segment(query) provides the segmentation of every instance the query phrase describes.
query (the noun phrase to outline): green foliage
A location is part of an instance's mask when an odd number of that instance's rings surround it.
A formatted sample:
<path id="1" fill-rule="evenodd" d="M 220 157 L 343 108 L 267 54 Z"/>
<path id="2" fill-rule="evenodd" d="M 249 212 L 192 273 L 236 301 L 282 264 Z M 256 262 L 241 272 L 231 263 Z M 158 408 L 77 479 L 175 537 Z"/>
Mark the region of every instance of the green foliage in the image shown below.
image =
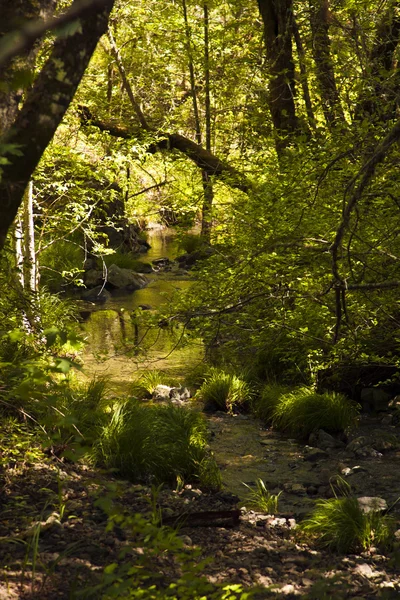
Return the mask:
<path id="1" fill-rule="evenodd" d="M 244 499 L 243 504 L 245 507 L 251 509 L 268 514 L 277 514 L 279 498 L 282 492 L 280 492 L 276 495 L 270 493 L 262 479 L 258 478 L 256 481 L 256 489 L 244 483 L 243 484 L 249 491 Z"/>
<path id="2" fill-rule="evenodd" d="M 217 477 L 212 474 L 215 470 L 207 448 L 207 427 L 203 416 L 197 412 L 174 406 L 155 406 L 141 405 L 133 400 L 113 407 L 111 420 L 104 427 L 97 445 L 97 457 L 106 467 L 116 469 L 123 476 L 133 481 L 146 479 L 174 484 L 178 477 L 182 480 L 196 480 L 206 485 Z"/>
<path id="3" fill-rule="evenodd" d="M 216 405 L 219 409 L 231 412 L 250 402 L 252 395 L 251 388 L 248 383 L 236 375 L 231 374 L 217 368 L 213 368 L 198 391 L 197 396 L 205 405 Z"/>
<path id="4" fill-rule="evenodd" d="M 72 284 L 82 284 L 84 255 L 83 248 L 76 242 L 65 240 L 58 240 L 40 253 L 40 265 L 41 285 L 46 287 L 53 292 L 59 292 L 65 285 Z"/>
<path id="5" fill-rule="evenodd" d="M 388 516 L 384 516 L 380 512 L 373 510 L 366 512 L 361 508 L 357 498 L 351 495 L 349 487 L 342 487 L 345 495 L 338 498 L 335 491 L 335 497 L 327 500 L 321 499 L 317 500 L 315 508 L 309 517 L 303 520 L 299 526 L 299 531 L 317 540 L 317 543 L 332 550 L 344 553 L 367 550 L 373 546 L 384 548 L 390 546 L 393 541 L 394 521 Z"/>
<path id="6" fill-rule="evenodd" d="M 333 433 L 342 431 L 356 421 L 359 410 L 359 406 L 344 395 L 336 393 L 329 393 L 319 394 L 312 388 L 303 387 L 281 396 L 273 412 L 272 421 L 274 427 L 300 437 L 307 437 L 313 430 L 322 429 Z"/>
<path id="7" fill-rule="evenodd" d="M 285 386 L 278 384 L 265 384 L 262 388 L 259 394 L 255 395 L 254 396 L 251 401 L 251 411 L 255 416 L 263 421 L 263 422 L 268 423 L 272 420 L 280 400 L 281 396 L 289 392 L 289 389 Z"/>
<path id="8" fill-rule="evenodd" d="M 202 573 L 205 563 L 199 559 L 200 549 L 187 548 L 175 532 L 166 527 L 160 527 L 140 515 L 126 516 L 116 507 L 110 508 L 106 500 L 98 502 L 109 515 L 109 530 L 116 526 L 126 530 L 130 539 L 134 540 L 122 553 L 120 561 L 106 566 L 103 573 L 103 579 L 101 583 L 84 591 L 84 597 L 106 600 L 126 600 L 131 599 L 152 600 L 251 600 L 255 593 L 250 589 L 245 591 L 241 585 L 233 584 L 212 585 Z M 160 561 L 166 568 L 160 570 Z M 167 571 L 168 577 L 162 573 Z"/>
<path id="9" fill-rule="evenodd" d="M 187 234 L 180 236 L 178 246 L 180 250 L 182 250 L 187 253 L 192 253 L 200 249 L 204 246 L 204 242 L 203 238 L 199 235 L 187 233 Z"/>
<path id="10" fill-rule="evenodd" d="M 121 268 L 124 268 L 139 272 L 141 272 L 144 267 L 144 263 L 133 257 L 132 254 L 119 252 L 114 253 L 105 255 L 103 259 L 107 267 L 108 267 L 114 264 Z"/>

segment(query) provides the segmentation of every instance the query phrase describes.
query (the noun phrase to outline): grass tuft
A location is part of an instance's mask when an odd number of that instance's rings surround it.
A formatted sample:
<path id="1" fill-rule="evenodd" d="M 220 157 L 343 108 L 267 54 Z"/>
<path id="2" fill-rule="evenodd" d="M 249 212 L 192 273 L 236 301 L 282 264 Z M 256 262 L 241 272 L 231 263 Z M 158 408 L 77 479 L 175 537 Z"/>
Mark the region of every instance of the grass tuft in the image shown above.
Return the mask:
<path id="1" fill-rule="evenodd" d="M 332 433 L 342 431 L 356 421 L 359 411 L 359 406 L 344 395 L 332 392 L 321 394 L 316 393 L 312 388 L 303 387 L 281 396 L 273 411 L 272 422 L 275 428 L 288 432 L 293 435 L 304 438 L 318 428 Z"/>
<path id="2" fill-rule="evenodd" d="M 130 394 L 134 397 L 139 399 L 150 398 L 158 385 L 166 385 L 171 387 L 175 387 L 180 385 L 178 380 L 173 378 L 164 372 L 156 369 L 144 372 L 133 384 L 130 389 Z"/>
<path id="3" fill-rule="evenodd" d="M 392 520 L 376 511 L 364 512 L 360 506 L 356 497 L 350 495 L 340 498 L 335 497 L 327 500 L 321 499 L 316 502 L 315 508 L 311 515 L 300 523 L 299 531 L 317 539 L 318 543 L 322 546 L 342 553 L 355 552 L 361 550 L 367 550 L 373 546 L 385 547 L 389 546 L 393 538 L 393 527 Z"/>
<path id="4" fill-rule="evenodd" d="M 250 385 L 240 377 L 223 371 L 219 369 L 214 368 L 201 386 L 197 394 L 198 398 L 205 403 L 205 409 L 209 406 L 215 406 L 221 410 L 231 412 L 241 406 L 251 401 L 252 395 L 252 391 Z"/>
<path id="5" fill-rule="evenodd" d="M 171 406 L 157 406 L 141 405 L 135 401 L 116 406 L 111 420 L 104 428 L 97 446 L 97 456 L 99 461 L 109 468 L 114 468 L 123 476 L 133 481 L 154 481 L 158 483 L 164 482 L 174 484 L 178 481 L 197 480 L 208 488 L 212 479 L 217 480 L 216 465 L 211 464 L 214 460 L 207 450 L 207 429 L 205 419 L 200 413 L 179 407 Z"/>
<path id="6" fill-rule="evenodd" d="M 262 389 L 259 395 L 255 396 L 254 397 L 251 402 L 251 412 L 258 418 L 267 423 L 271 421 L 274 415 L 274 413 L 282 395 L 286 394 L 290 391 L 288 387 L 277 384 L 266 384 Z"/>
<path id="7" fill-rule="evenodd" d="M 259 478 L 256 482 L 256 487 L 255 489 L 244 483 L 243 484 L 249 491 L 244 500 L 243 505 L 251 509 L 268 514 L 274 514 L 278 512 L 278 506 L 279 498 L 282 492 L 276 495 L 270 493 L 267 488 L 263 480 Z"/>

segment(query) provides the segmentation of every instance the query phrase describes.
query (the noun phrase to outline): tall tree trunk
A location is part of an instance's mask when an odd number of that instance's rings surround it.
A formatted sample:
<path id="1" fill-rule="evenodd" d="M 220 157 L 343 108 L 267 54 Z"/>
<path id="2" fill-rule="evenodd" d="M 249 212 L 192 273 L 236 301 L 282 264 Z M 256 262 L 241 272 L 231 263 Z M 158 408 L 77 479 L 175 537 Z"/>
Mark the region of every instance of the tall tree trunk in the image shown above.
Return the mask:
<path id="1" fill-rule="evenodd" d="M 322 101 L 322 107 L 327 124 L 331 126 L 345 121 L 336 84 L 333 62 L 331 56 L 331 43 L 329 35 L 329 5 L 328 0 L 309 0 L 310 16 L 310 22 L 313 40 L 312 47 L 314 60 L 316 67 L 316 74 Z"/>
<path id="2" fill-rule="evenodd" d="M 91 6 L 81 12 L 79 20 L 80 26 L 72 35 L 65 35 L 56 39 L 49 57 L 35 81 L 11 128 L 7 129 L 0 142 L 4 144 L 14 144 L 22 151 L 20 156 L 11 156 L 10 164 L 2 165 L 3 172 L 0 184 L 0 208 L 2 216 L 0 224 L 0 249 L 3 248 L 8 230 L 12 223 L 22 202 L 24 192 L 32 174 L 71 102 L 99 39 L 106 30 L 109 16 L 115 0 L 105 0 L 105 4 L 100 8 Z M 74 0 L 73 6 L 79 4 L 79 0 Z"/>
<path id="3" fill-rule="evenodd" d="M 182 4 L 185 27 L 185 37 L 192 98 L 195 123 L 196 141 L 199 146 L 202 142 L 202 137 L 200 117 L 197 98 L 194 66 L 191 39 L 191 34 L 188 20 L 186 0 L 182 0 Z M 210 90 L 209 49 L 209 30 L 208 7 L 205 3 L 203 7 L 204 23 L 204 60 L 205 82 L 205 116 L 206 138 L 206 150 L 211 152 L 211 113 Z M 205 168 L 201 172 L 203 191 L 202 220 L 201 227 L 201 235 L 206 242 L 210 241 L 212 222 L 212 214 L 213 192 L 211 177 Z"/>
<path id="4" fill-rule="evenodd" d="M 292 136 L 298 132 L 299 128 L 295 105 L 295 72 L 292 51 L 292 34 L 293 0 L 257 0 L 264 27 L 264 38 L 270 74 L 268 103 L 276 135 L 276 148 L 279 155 L 290 144 Z"/>
<path id="5" fill-rule="evenodd" d="M 33 184 L 31 179 L 25 191 L 22 208 L 23 216 L 23 236 L 24 258 L 23 262 L 24 278 L 24 284 L 25 290 L 33 294 L 35 294 L 37 290 L 37 270 L 35 246 L 34 221 L 33 208 Z"/>
<path id="6" fill-rule="evenodd" d="M 205 114 L 206 136 L 206 150 L 211 152 L 211 110 L 210 87 L 210 75 L 209 52 L 209 24 L 208 5 L 205 3 L 203 8 L 204 12 L 204 61 L 205 83 Z M 207 172 L 203 170 L 202 174 L 203 190 L 204 197 L 202 211 L 202 220 L 201 235 L 206 242 L 210 242 L 212 225 L 212 208 L 214 195 L 212 182 L 211 178 Z"/>
<path id="7" fill-rule="evenodd" d="M 375 41 L 371 49 L 368 65 L 367 81 L 364 82 L 364 88 L 355 111 L 355 120 L 359 120 L 365 117 L 383 120 L 394 118 L 398 102 L 398 93 L 400 82 L 400 70 L 395 64 L 395 53 L 400 40 L 400 2 L 392 0 L 388 8 L 377 27 Z"/>
<path id="8" fill-rule="evenodd" d="M 312 105 L 310 91 L 308 83 L 308 77 L 305 59 L 305 53 L 298 26 L 296 20 L 293 18 L 293 33 L 296 45 L 297 52 L 301 76 L 301 83 L 308 121 L 308 124 L 311 130 L 316 128 L 316 123 Z"/>
<path id="9" fill-rule="evenodd" d="M 19 86 L 15 87 L 15 77 L 22 71 L 28 72 L 33 70 L 36 56 L 39 48 L 39 44 L 35 44 L 24 51 L 18 58 L 13 60 L 9 63 L 0 67 L 0 80 L 2 85 L 0 87 L 0 136 L 11 126 L 15 119 L 18 112 L 18 107 L 23 95 L 23 88 Z M 17 0 L 13 3 L 8 0 L 0 0 L 0 39 L 14 30 L 21 21 L 29 22 L 50 16 L 54 10 L 56 5 L 56 0 Z"/>

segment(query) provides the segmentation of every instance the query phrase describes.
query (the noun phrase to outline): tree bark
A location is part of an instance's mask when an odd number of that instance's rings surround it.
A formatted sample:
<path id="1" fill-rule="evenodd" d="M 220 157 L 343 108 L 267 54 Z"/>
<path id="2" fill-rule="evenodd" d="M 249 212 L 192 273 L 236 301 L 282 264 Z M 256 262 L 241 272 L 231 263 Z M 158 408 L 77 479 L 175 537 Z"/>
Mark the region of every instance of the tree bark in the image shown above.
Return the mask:
<path id="1" fill-rule="evenodd" d="M 398 92 L 400 81 L 400 71 L 395 66 L 395 54 L 400 38 L 400 2 L 392 2 L 383 16 L 377 28 L 375 42 L 371 50 L 368 65 L 368 79 L 365 83 L 363 92 L 355 111 L 355 120 L 360 120 L 366 117 L 384 120 L 395 118 L 396 105 L 398 101 Z"/>
<path id="2" fill-rule="evenodd" d="M 330 50 L 331 44 L 329 34 L 329 7 L 328 0 L 309 0 L 310 16 L 310 20 L 313 42 L 312 47 L 314 60 L 316 67 L 316 71 L 317 79 L 322 101 L 322 107 L 327 124 L 331 126 L 344 121 L 344 116 L 340 101 L 339 95 L 337 90 L 333 63 Z"/>
<path id="3" fill-rule="evenodd" d="M 299 129 L 299 123 L 296 115 L 295 100 L 295 72 L 292 51 L 292 34 L 293 0 L 257 0 L 264 27 L 264 40 L 266 49 L 270 75 L 268 103 L 276 135 L 276 148 L 279 155 L 290 144 L 291 138 Z"/>
<path id="4" fill-rule="evenodd" d="M 9 164 L 4 166 L 0 189 L 0 203 L 2 214 L 0 226 L 0 250 L 4 245 L 7 232 L 15 217 L 22 200 L 26 186 L 44 151 L 51 140 L 74 95 L 99 39 L 106 32 L 109 15 L 115 0 L 107 0 L 100 10 L 91 7 L 82 12 L 79 20 L 81 27 L 72 35 L 58 38 L 47 61 L 38 76 L 13 124 L 0 141 L 5 144 L 15 144 L 20 150 L 22 156 L 13 156 Z M 79 1 L 75 0 L 72 6 Z"/>

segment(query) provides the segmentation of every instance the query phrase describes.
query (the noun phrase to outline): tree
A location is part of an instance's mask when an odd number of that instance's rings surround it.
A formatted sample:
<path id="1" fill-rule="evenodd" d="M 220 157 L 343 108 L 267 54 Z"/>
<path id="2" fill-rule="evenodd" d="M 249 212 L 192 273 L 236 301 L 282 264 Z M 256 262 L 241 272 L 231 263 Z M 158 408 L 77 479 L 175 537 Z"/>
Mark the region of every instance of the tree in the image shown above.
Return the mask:
<path id="1" fill-rule="evenodd" d="M 0 200 L 3 216 L 0 226 L 0 249 L 4 246 L 6 235 L 16 215 L 22 200 L 25 189 L 44 151 L 50 142 L 74 95 L 99 39 L 106 29 L 110 12 L 113 6 L 113 0 L 105 0 L 100 10 L 98 6 L 89 4 L 80 13 L 79 20 L 71 32 L 66 32 L 55 40 L 49 57 L 31 87 L 26 93 L 26 97 L 21 108 L 14 117 L 16 100 L 14 90 L 2 97 L 3 111 L 10 115 L 7 129 L 3 133 L 1 143 L 9 152 L 11 147 L 13 152 L 2 169 L 2 178 L 0 184 Z M 29 3 L 21 5 L 21 14 L 25 16 L 29 15 Z M 75 0 L 71 8 L 79 4 L 79 0 Z"/>

